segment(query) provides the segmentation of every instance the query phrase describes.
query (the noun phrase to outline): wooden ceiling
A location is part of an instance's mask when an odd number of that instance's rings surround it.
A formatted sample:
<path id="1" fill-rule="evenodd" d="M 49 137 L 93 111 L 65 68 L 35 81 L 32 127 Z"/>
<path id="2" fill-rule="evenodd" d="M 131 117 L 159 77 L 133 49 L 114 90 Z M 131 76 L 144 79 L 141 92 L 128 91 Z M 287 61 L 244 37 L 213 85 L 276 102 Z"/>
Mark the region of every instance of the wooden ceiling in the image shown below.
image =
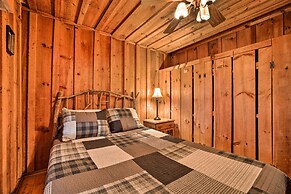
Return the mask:
<path id="1" fill-rule="evenodd" d="M 24 0 L 31 10 L 43 14 L 47 14 L 59 18 L 65 22 L 74 24 L 101 31 L 109 34 L 113 37 L 120 40 L 125 40 L 147 47 L 164 52 L 169 53 L 212 36 L 218 33 L 246 22 L 250 20 L 282 7 L 290 3 L 290 0 L 218 0 L 214 3 L 226 18 L 225 22 L 213 28 L 208 22 L 202 23 L 195 22 L 195 18 L 191 15 L 186 18 L 179 24 L 174 32 L 170 34 L 164 34 L 163 32 L 173 18 L 174 12 L 178 3 L 167 0 Z"/>

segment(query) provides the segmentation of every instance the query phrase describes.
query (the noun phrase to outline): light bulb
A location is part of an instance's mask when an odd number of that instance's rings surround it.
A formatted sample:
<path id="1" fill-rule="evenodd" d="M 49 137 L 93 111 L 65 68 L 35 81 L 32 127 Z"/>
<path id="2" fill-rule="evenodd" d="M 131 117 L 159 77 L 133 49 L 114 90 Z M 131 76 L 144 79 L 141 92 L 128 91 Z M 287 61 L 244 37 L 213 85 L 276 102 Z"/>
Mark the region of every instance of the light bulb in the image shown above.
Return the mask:
<path id="1" fill-rule="evenodd" d="M 201 6 L 200 7 L 200 12 L 202 21 L 203 20 L 207 20 L 211 17 L 210 16 L 209 10 L 207 4 L 205 7 Z"/>
<path id="2" fill-rule="evenodd" d="M 179 3 L 176 10 L 175 15 L 174 15 L 176 19 L 180 19 L 181 17 L 183 18 L 187 17 L 189 13 L 188 14 L 188 10 L 186 4 L 184 2 L 180 2 L 182 3 Z"/>

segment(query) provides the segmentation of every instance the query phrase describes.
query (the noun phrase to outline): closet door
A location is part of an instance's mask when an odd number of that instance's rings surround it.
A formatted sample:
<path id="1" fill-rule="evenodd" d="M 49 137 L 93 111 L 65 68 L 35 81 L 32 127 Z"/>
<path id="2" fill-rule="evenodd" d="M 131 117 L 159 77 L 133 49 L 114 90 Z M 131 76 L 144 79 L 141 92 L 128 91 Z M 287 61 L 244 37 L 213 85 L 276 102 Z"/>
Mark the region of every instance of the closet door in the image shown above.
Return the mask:
<path id="1" fill-rule="evenodd" d="M 214 62 L 214 147 L 220 150 L 225 150 L 223 151 L 231 152 L 232 140 L 232 57 L 228 56 L 223 58 L 215 59 Z"/>
<path id="2" fill-rule="evenodd" d="M 290 153 L 291 147 L 291 53 L 291 35 L 286 35 L 272 40 L 273 50 L 274 69 L 273 70 L 273 113 L 274 147 L 274 165 L 284 172 L 290 176 L 291 174 L 291 157 Z"/>
<path id="3" fill-rule="evenodd" d="M 255 50 L 242 53 L 240 53 L 234 56 L 233 65 L 233 78 L 234 90 L 233 94 L 234 100 L 234 131 L 233 138 L 234 136 L 233 145 L 233 152 L 237 154 L 249 157 L 255 159 L 256 157 L 256 111 L 255 106 L 256 101 L 255 96 L 256 96 L 255 87 Z"/>
<path id="4" fill-rule="evenodd" d="M 180 121 L 181 119 L 180 128 L 180 134 L 181 138 L 190 141 L 192 141 L 192 66 L 187 67 L 181 68 L 181 116 Z"/>
<path id="5" fill-rule="evenodd" d="M 213 109 L 212 102 L 213 97 L 212 92 L 212 59 L 205 59 L 200 61 L 200 63 L 194 66 L 194 95 L 194 142 L 209 146 L 213 146 L 212 122 L 213 119 L 212 114 Z"/>

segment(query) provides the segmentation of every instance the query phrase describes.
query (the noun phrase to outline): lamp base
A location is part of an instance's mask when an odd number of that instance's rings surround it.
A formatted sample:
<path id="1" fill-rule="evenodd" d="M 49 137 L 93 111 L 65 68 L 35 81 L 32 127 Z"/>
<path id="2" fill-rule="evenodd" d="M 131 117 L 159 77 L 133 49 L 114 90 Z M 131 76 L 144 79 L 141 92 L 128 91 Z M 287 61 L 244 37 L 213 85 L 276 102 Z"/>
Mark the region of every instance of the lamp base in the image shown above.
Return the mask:
<path id="1" fill-rule="evenodd" d="M 161 120 L 161 118 L 159 118 L 158 116 L 153 119 L 155 120 Z"/>

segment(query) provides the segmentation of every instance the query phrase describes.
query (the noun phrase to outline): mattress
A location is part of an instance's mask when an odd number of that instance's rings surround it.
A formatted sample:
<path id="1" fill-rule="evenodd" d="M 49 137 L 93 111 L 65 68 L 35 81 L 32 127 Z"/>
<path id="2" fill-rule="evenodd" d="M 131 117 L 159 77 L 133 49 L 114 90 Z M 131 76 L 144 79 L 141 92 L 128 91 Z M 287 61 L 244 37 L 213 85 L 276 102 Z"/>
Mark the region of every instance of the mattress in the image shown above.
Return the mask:
<path id="1" fill-rule="evenodd" d="M 228 153 L 177 138 L 152 129 L 144 128 L 125 132 L 115 133 L 105 137 L 83 138 L 67 143 L 60 143 L 53 146 L 51 150 L 44 194 L 77 193 L 271 193 L 283 193 L 290 192 L 290 179 L 281 171 L 269 165 L 258 161 Z"/>

